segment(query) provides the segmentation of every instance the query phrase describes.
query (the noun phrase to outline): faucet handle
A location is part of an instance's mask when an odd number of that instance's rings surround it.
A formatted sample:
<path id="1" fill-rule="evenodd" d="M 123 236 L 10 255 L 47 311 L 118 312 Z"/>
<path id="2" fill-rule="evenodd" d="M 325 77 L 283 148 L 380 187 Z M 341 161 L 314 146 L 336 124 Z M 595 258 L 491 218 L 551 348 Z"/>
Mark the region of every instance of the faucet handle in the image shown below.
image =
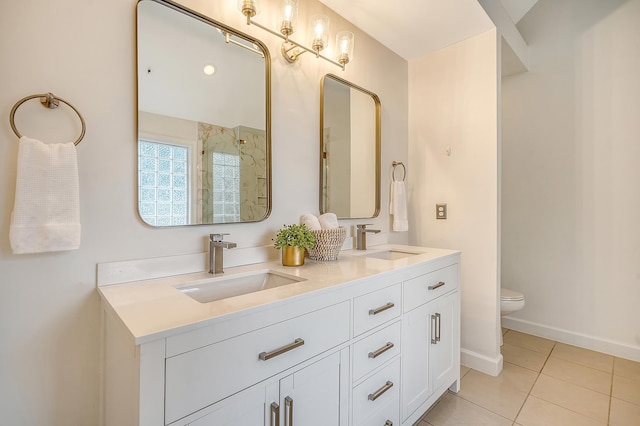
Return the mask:
<path id="1" fill-rule="evenodd" d="M 365 229 L 366 227 L 367 226 L 374 225 L 370 223 L 366 224 L 358 224 L 355 226 L 359 229 Z"/>
<path id="2" fill-rule="evenodd" d="M 228 233 L 214 233 L 210 234 L 210 240 L 213 242 L 222 242 L 225 235 L 231 235 Z"/>

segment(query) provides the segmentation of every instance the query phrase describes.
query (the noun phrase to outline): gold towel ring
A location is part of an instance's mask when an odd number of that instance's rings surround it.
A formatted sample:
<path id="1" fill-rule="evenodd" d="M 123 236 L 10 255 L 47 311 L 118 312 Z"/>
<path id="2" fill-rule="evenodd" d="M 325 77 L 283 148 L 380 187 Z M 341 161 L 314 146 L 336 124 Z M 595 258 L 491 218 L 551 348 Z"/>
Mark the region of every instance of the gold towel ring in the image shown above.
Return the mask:
<path id="1" fill-rule="evenodd" d="M 63 102 L 73 110 L 77 114 L 80 119 L 82 127 L 81 133 L 78 139 L 74 143 L 76 146 L 83 138 L 86 131 L 86 124 L 81 114 L 73 105 L 61 98 L 56 96 L 49 92 L 45 94 L 37 94 L 28 96 L 23 98 L 16 103 L 11 110 L 10 115 L 10 125 L 15 134 L 20 138 L 22 137 L 15 124 L 14 116 L 17 109 L 25 102 L 32 99 L 39 98 L 42 105 L 47 108 L 54 109 L 59 106 L 59 102 Z"/>
<path id="2" fill-rule="evenodd" d="M 393 161 L 392 164 L 393 167 L 392 176 L 393 181 L 396 181 L 395 175 L 396 167 L 398 166 L 402 166 L 403 173 L 402 180 L 403 181 L 405 181 L 406 177 L 406 169 L 405 165 L 401 162 Z"/>

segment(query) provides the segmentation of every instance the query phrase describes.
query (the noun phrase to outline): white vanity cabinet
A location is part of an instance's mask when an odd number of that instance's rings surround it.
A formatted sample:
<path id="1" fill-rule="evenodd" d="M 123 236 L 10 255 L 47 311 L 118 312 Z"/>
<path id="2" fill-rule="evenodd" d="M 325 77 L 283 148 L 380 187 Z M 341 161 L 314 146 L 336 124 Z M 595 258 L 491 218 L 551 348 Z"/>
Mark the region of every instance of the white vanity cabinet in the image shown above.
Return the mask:
<path id="1" fill-rule="evenodd" d="M 416 413 L 421 414 L 453 383 L 457 392 L 459 385 L 459 314 L 458 269 L 457 265 L 453 265 L 404 281 L 404 293 L 405 307 L 408 311 L 403 316 L 403 374 L 402 378 L 403 400 L 403 411 L 402 416 L 405 421 Z"/>
<path id="2" fill-rule="evenodd" d="M 390 261 L 349 256 L 334 263 L 310 263 L 299 270 L 308 280 L 281 291 L 285 296 L 265 302 L 263 298 L 275 292 L 225 300 L 209 304 L 192 301 L 174 288 L 175 279 L 128 284 L 102 290 L 104 332 L 103 417 L 101 426 L 410 426 L 449 388 L 457 390 L 459 379 L 459 252 L 432 249 L 437 253 L 400 261 Z M 180 326 L 167 326 L 178 322 L 171 315 L 184 319 Z M 149 290 L 143 302 L 131 302 Z M 249 300 L 256 305 L 234 309 Z M 339 276 L 331 282 L 326 274 Z M 322 278 L 314 282 L 314 274 Z"/>

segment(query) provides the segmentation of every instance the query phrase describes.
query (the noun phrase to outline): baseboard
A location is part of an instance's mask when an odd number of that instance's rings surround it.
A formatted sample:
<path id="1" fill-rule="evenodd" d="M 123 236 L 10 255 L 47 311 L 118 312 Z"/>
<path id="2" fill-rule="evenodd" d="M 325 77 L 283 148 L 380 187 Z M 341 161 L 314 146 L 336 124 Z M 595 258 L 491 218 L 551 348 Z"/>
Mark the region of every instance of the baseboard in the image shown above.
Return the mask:
<path id="1" fill-rule="evenodd" d="M 502 371 L 503 365 L 503 358 L 501 354 L 494 358 L 491 358 L 469 350 L 461 348 L 461 352 L 460 363 L 465 366 L 469 367 L 473 369 L 496 377 Z"/>
<path id="2" fill-rule="evenodd" d="M 572 345 L 640 362 L 640 346 L 633 346 L 597 337 L 532 322 L 516 318 L 502 317 L 502 327 L 503 327 Z"/>

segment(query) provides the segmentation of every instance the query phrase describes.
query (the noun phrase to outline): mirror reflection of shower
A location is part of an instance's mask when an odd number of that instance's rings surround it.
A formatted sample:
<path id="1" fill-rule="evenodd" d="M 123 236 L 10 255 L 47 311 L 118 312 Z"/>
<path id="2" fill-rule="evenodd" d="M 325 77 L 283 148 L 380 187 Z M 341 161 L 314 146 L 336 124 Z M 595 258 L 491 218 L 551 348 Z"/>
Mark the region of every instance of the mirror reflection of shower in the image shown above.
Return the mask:
<path id="1" fill-rule="evenodd" d="M 266 169 L 266 139 L 264 131 L 244 126 L 238 126 L 231 129 L 199 122 L 199 142 L 202 146 L 201 176 L 198 180 L 201 186 L 202 201 L 201 220 L 205 223 L 229 223 L 259 220 L 265 216 L 267 203 L 267 183 L 266 176 L 260 172 Z"/>

